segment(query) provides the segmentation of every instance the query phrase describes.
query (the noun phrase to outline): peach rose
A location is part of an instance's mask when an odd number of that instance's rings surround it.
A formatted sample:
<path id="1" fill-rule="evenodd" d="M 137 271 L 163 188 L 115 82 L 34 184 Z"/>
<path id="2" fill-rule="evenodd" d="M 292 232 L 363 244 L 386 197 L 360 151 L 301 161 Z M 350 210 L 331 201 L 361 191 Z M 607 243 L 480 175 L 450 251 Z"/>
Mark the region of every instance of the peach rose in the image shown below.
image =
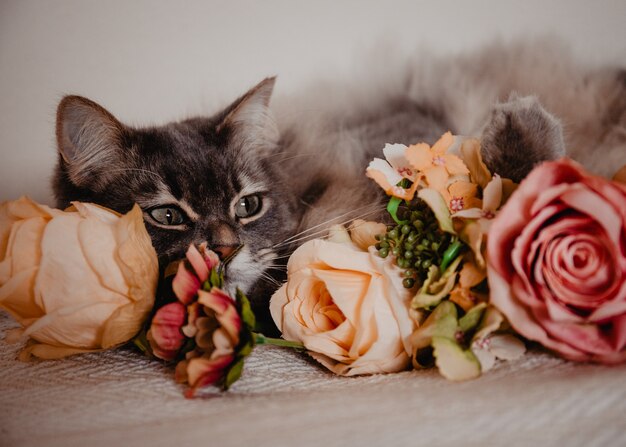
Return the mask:
<path id="1" fill-rule="evenodd" d="M 360 250 L 352 243 L 337 243 L 317 239 L 306 243 L 293 253 L 288 264 L 288 280 L 273 296 L 270 303 L 272 317 L 286 340 L 302 342 L 314 358 L 338 375 L 350 375 L 393 372 L 405 369 L 409 365 L 411 349 L 409 339 L 415 327 L 408 314 L 408 303 L 412 294 L 402 286 L 401 270 L 394 266 L 391 259 L 381 259 L 371 247 L 369 252 Z"/>
<path id="2" fill-rule="evenodd" d="M 27 198 L 0 204 L 0 307 L 10 313 L 24 328 L 10 334 L 12 339 L 28 336 L 30 340 L 20 357 L 25 360 L 32 355 L 46 359 L 58 358 L 73 354 L 111 348 L 130 340 L 140 329 L 152 308 L 158 276 L 158 261 L 149 236 L 144 226 L 141 209 L 137 206 L 123 216 L 96 205 L 85 203 L 74 203 L 74 209 L 66 212 L 40 205 Z"/>
<path id="3" fill-rule="evenodd" d="M 542 164 L 527 177 L 500 212 L 490 228 L 487 248 L 489 268 L 488 275 L 492 301 L 506 316 L 514 328 L 522 335 L 537 342 L 571 360 L 616 363 L 626 360 L 626 186 L 587 174 L 578 164 L 566 159 Z"/>

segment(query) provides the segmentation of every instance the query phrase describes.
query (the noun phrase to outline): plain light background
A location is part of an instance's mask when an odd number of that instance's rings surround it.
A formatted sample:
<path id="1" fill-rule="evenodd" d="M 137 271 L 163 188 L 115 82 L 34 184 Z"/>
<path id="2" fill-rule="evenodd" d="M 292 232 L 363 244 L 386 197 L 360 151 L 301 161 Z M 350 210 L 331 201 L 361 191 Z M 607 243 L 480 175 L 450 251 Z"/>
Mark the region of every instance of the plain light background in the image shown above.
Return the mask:
<path id="1" fill-rule="evenodd" d="M 45 203 L 52 204 L 49 181 L 56 158 L 54 127 L 56 105 L 65 93 L 81 94 L 99 102 L 122 121 L 134 125 L 161 123 L 203 113 L 210 114 L 268 75 L 279 75 L 275 95 L 286 96 L 319 77 L 346 76 L 359 60 L 383 42 L 405 55 L 422 47 L 445 54 L 463 51 L 497 39 L 551 34 L 567 42 L 579 59 L 593 63 L 615 63 L 626 66 L 626 1 L 545 0 L 505 1 L 341 1 L 172 1 L 0 0 L 0 200 L 13 199 L 25 194 Z"/>

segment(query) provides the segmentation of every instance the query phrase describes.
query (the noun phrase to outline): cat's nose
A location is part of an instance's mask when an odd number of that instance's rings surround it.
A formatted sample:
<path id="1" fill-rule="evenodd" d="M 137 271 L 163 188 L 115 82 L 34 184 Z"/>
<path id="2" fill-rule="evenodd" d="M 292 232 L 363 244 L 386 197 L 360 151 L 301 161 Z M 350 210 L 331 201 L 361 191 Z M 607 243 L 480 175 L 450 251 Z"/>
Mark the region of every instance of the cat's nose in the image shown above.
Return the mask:
<path id="1" fill-rule="evenodd" d="M 216 246 L 218 247 L 213 247 L 212 250 L 218 255 L 221 260 L 223 260 L 228 257 L 235 251 L 236 247 L 234 246 Z"/>

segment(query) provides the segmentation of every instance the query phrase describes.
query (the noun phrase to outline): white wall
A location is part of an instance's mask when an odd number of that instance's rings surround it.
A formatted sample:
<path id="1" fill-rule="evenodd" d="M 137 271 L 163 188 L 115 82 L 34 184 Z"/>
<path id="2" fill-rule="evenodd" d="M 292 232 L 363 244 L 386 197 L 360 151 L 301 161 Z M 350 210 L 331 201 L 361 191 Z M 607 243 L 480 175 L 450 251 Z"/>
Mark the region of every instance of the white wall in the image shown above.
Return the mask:
<path id="1" fill-rule="evenodd" d="M 287 94 L 315 77 L 344 73 L 360 55 L 381 41 L 391 42 L 405 52 L 422 45 L 442 52 L 459 51 L 496 38 L 552 33 L 565 39 L 582 58 L 597 62 L 608 61 L 626 66 L 626 1 L 547 0 L 495 1 L 327 1 L 158 1 L 0 0 L 0 200 L 13 199 L 25 193 L 42 202 L 53 203 L 48 181 L 56 158 L 54 139 L 55 106 L 64 93 L 77 93 L 96 100 L 128 124 L 159 123 L 206 111 L 233 99 L 266 75 L 279 74 L 276 94 Z"/>

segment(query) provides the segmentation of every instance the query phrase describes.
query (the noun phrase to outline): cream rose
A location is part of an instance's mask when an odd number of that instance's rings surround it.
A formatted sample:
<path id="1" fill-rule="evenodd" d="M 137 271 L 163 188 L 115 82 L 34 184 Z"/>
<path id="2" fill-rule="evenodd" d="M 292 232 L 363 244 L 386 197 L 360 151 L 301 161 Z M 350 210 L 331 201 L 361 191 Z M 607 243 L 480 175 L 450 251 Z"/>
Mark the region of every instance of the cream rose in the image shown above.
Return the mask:
<path id="1" fill-rule="evenodd" d="M 127 214 L 123 216 L 101 207 L 85 203 L 74 203 L 74 210 L 64 212 L 37 204 L 26 197 L 0 205 L 0 307 L 9 313 L 24 327 L 9 335 L 11 339 L 27 336 L 31 339 L 21 354 L 21 359 L 28 359 L 32 355 L 46 359 L 58 358 L 73 354 L 110 348 L 122 344 L 137 334 L 152 308 L 158 276 L 158 261 L 143 223 L 141 211 L 137 205 Z"/>
<path id="2" fill-rule="evenodd" d="M 403 287 L 400 269 L 393 265 L 391 259 L 382 259 L 376 253 L 374 247 L 365 252 L 352 243 L 339 243 L 320 240 L 314 240 L 304 244 L 293 253 L 288 264 L 288 281 L 272 296 L 270 308 L 273 319 L 287 340 L 302 342 L 314 358 L 337 374 L 348 376 L 362 374 L 396 372 L 404 369 L 409 365 L 411 349 L 409 339 L 414 329 L 414 325 L 408 314 L 408 304 L 412 293 Z"/>

